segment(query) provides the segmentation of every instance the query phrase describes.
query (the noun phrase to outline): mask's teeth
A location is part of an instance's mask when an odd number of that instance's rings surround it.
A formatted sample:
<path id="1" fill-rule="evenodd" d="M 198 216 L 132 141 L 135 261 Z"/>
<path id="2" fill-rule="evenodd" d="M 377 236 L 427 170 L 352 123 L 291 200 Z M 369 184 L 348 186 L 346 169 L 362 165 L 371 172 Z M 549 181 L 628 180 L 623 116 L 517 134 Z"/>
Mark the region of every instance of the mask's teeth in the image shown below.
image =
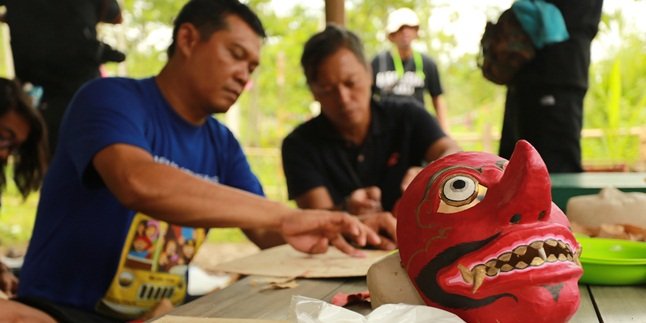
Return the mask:
<path id="1" fill-rule="evenodd" d="M 510 252 L 506 252 L 499 256 L 497 259 L 503 262 L 507 262 L 511 259 L 512 253 Z"/>
<path id="2" fill-rule="evenodd" d="M 542 248 L 544 243 L 543 241 L 535 241 L 530 244 L 530 248 L 531 247 L 535 249 L 538 250 Z"/>
<path id="3" fill-rule="evenodd" d="M 544 258 L 538 257 L 534 257 L 532 261 L 531 262 L 531 266 L 539 266 L 543 264 L 544 264 L 545 260 Z"/>
<path id="4" fill-rule="evenodd" d="M 493 277 L 498 275 L 500 270 L 500 269 L 494 266 L 487 266 L 487 268 L 486 272 L 487 276 Z"/>
<path id="5" fill-rule="evenodd" d="M 514 267 L 508 264 L 504 264 L 501 268 L 501 269 L 502 272 L 506 272 L 510 271 L 514 269 Z"/>
<path id="6" fill-rule="evenodd" d="M 469 269 L 463 265 L 462 264 L 458 264 L 458 266 L 457 266 L 459 270 L 461 275 L 464 282 L 470 285 L 473 285 L 473 275 Z"/>
<path id="7" fill-rule="evenodd" d="M 520 269 L 524 269 L 528 267 L 530 265 L 528 264 L 523 261 L 519 261 L 515 266 L 515 268 Z"/>
<path id="8" fill-rule="evenodd" d="M 530 266 L 540 266 L 547 262 L 566 261 L 572 261 L 581 267 L 580 256 L 581 252 L 580 248 L 571 255 L 570 252 L 547 255 L 543 245 L 554 247 L 559 247 L 564 250 L 572 250 L 564 243 L 551 238 L 545 241 L 535 241 L 528 245 L 516 247 L 512 252 L 506 252 L 502 254 L 495 259 L 492 259 L 485 264 L 481 264 L 476 266 L 471 270 L 459 263 L 457 267 L 464 282 L 469 285 L 472 285 L 472 293 L 476 293 L 483 283 L 485 278 L 488 276 L 492 277 L 496 276 L 501 272 L 508 272 L 517 269 L 524 269 Z M 524 256 L 528 251 L 528 247 L 535 249 L 537 254 L 529 264 L 520 260 L 513 266 L 508 263 L 513 256 L 520 257 Z M 505 262 L 499 269 L 496 265 L 500 262 Z"/>
<path id="9" fill-rule="evenodd" d="M 486 276 L 486 270 L 485 266 L 479 265 L 474 268 L 473 273 L 474 280 L 472 292 L 473 293 L 475 294 L 482 284 Z"/>
<path id="10" fill-rule="evenodd" d="M 513 253 L 518 255 L 519 256 L 524 256 L 527 251 L 527 246 L 519 246 L 513 250 Z"/>

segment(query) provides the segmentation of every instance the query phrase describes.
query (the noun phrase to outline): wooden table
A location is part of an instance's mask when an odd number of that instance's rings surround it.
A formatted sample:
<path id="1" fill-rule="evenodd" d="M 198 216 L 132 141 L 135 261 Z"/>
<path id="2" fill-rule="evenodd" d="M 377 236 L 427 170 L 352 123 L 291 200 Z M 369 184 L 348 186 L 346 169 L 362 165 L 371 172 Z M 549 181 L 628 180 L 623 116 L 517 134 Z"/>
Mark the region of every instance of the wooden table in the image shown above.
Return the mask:
<path id="1" fill-rule="evenodd" d="M 263 277 L 255 276 L 249 276 L 220 291 L 209 294 L 173 310 L 169 315 L 178 316 L 222 318 L 241 318 L 275 320 L 287 320 L 292 295 L 300 295 L 323 300 L 329 302 L 337 292 L 354 293 L 366 290 L 365 278 L 323 279 L 297 279 L 298 286 L 290 289 L 264 289 L 267 284 L 262 282 Z M 646 322 L 646 286 L 598 286 L 580 285 L 581 304 L 578 311 L 570 322 L 578 323 L 603 322 Z M 369 306 L 365 304 L 348 307 L 362 314 L 368 314 L 371 310 Z"/>

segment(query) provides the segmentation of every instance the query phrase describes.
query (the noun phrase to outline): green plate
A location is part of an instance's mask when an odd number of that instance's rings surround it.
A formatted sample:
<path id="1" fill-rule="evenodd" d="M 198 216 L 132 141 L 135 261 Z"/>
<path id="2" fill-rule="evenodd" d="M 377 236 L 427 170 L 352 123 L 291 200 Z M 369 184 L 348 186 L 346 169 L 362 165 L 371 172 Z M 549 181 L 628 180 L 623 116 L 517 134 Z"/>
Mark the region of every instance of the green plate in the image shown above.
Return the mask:
<path id="1" fill-rule="evenodd" d="M 584 283 L 602 285 L 633 285 L 646 284 L 646 243 L 615 239 L 593 238 L 577 237 L 578 242 L 582 245 L 582 253 L 580 257 L 584 272 L 580 280 Z"/>

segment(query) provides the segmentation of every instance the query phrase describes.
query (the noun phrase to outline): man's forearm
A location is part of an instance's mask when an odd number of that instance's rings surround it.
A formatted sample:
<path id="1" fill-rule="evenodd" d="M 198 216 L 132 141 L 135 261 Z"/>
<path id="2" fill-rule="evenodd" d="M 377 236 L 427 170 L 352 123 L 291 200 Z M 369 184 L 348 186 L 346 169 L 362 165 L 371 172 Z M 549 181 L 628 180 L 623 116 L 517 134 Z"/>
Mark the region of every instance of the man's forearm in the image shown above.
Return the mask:
<path id="1" fill-rule="evenodd" d="M 95 156 L 94 165 L 109 189 L 124 206 L 168 222 L 180 225 L 199 227 L 239 227 L 248 229 L 259 228 L 279 229 L 284 217 L 295 211 L 284 205 L 242 190 L 211 182 L 170 166 L 154 162 L 149 154 L 140 148 L 124 145 L 115 145 L 102 150 Z"/>
<path id="2" fill-rule="evenodd" d="M 245 191 L 219 184 L 210 182 L 165 165 L 155 165 L 140 172 L 141 182 L 147 183 L 148 187 L 140 191 L 136 200 L 131 201 L 129 207 L 168 222 L 197 227 L 221 227 L 266 228 L 279 229 L 283 217 L 291 211 L 286 206 Z"/>

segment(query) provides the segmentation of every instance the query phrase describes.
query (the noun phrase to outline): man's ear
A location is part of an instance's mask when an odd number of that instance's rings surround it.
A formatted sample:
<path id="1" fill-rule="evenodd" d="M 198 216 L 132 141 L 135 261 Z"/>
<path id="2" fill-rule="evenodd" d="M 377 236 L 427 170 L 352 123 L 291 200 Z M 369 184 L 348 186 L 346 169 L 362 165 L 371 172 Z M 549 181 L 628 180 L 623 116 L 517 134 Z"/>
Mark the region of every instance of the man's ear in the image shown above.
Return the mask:
<path id="1" fill-rule="evenodd" d="M 176 51 L 181 52 L 183 56 L 187 57 L 191 55 L 193 49 L 201 40 L 200 32 L 193 24 L 189 23 L 184 23 L 179 26 L 176 37 Z"/>

